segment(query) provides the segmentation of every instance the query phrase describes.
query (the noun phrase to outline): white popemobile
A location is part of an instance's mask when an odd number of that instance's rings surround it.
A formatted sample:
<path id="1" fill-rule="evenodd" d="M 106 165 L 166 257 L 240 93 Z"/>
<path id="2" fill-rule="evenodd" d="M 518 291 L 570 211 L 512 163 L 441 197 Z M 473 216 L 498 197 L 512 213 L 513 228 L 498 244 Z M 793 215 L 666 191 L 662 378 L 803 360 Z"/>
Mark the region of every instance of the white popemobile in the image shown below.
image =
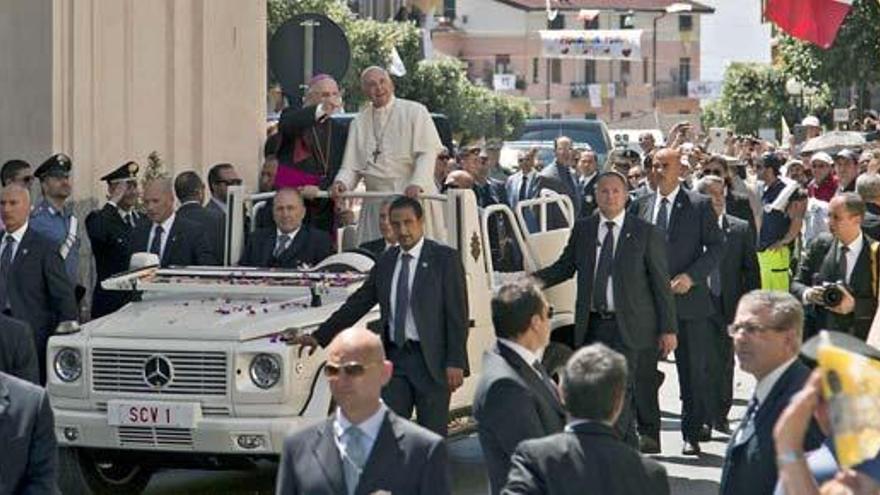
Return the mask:
<path id="1" fill-rule="evenodd" d="M 323 322 L 362 282 L 373 265 L 372 258 L 356 251 L 336 254 L 309 270 L 264 270 L 233 267 L 187 267 L 164 269 L 148 266 L 118 275 L 102 283 L 106 289 L 136 291 L 138 297 L 118 311 L 80 326 L 65 323 L 50 340 L 47 359 L 49 391 L 61 453 L 61 483 L 65 493 L 140 493 L 156 469 L 192 467 L 242 470 L 257 460 L 277 458 L 287 433 L 323 419 L 331 409 L 331 397 L 322 369 L 325 358 L 323 350 L 300 356 L 298 347 L 286 345 L 279 337 L 286 332 L 310 332 Z M 547 204 L 558 203 L 571 217 L 568 199 L 553 194 L 519 204 L 516 214 L 504 205 L 479 210 L 472 191 L 453 190 L 428 199 L 444 202 L 449 244 L 458 249 L 466 275 L 470 323 L 468 343 L 470 375 L 451 399 L 451 418 L 468 416 L 483 351 L 495 342 L 490 313 L 491 290 L 506 277 L 523 275 L 495 273 L 488 252 L 487 218 L 491 215 L 502 215 L 515 227 L 511 229 L 523 253 L 525 272 L 553 263 L 566 243 L 570 229 L 545 230 L 523 237 L 522 208 L 545 209 Z M 563 363 L 570 351 L 563 343 L 570 337 L 573 320 L 574 286 L 572 280 L 546 292 L 555 310 L 553 342 L 543 358 L 551 371 Z M 241 232 L 239 210 L 259 195 L 247 198 L 238 186 L 230 191 L 230 232 Z M 231 260 L 241 251 L 241 239 L 234 235 L 226 243 Z M 379 318 L 377 307 L 361 323 Z M 369 193 L 350 193 L 352 197 L 376 196 Z"/>

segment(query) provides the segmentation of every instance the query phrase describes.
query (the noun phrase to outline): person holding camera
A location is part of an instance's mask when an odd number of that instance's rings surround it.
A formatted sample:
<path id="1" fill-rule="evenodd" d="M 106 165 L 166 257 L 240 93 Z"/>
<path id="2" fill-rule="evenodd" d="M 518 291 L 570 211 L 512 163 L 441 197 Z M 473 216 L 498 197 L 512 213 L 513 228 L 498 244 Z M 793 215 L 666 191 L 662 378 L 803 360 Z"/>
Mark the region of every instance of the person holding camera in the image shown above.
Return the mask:
<path id="1" fill-rule="evenodd" d="M 807 337 L 819 329 L 837 330 L 848 333 L 863 340 L 867 337 L 877 306 L 877 276 L 879 243 L 862 232 L 861 223 L 865 213 L 865 202 L 856 193 L 841 193 L 833 198 L 829 205 L 828 223 L 830 234 L 821 234 L 811 244 L 790 291 L 808 306 L 814 318 L 807 330 Z"/>

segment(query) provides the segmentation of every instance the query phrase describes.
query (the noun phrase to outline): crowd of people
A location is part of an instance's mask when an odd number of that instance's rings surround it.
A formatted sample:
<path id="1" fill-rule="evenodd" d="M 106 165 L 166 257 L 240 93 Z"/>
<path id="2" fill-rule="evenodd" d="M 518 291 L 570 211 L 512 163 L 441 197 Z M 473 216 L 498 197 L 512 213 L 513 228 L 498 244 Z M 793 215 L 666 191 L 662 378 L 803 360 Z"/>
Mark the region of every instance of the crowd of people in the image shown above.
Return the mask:
<path id="1" fill-rule="evenodd" d="M 803 452 L 820 447 L 828 430 L 803 419 L 803 411 L 817 400 L 816 380 L 799 357 L 801 342 L 821 329 L 838 330 L 866 340 L 876 311 L 880 258 L 880 151 L 844 149 L 806 154 L 751 138 L 727 137 L 725 154 L 708 154 L 688 123 L 674 126 L 661 147 L 650 132 L 638 137 L 642 153 L 615 151 L 606 165 L 588 145 L 558 136 L 551 163 L 539 163 L 537 148 L 519 152 L 514 174 L 502 167 L 497 142 L 444 148 L 426 107 L 395 96 L 393 82 L 384 68 L 370 67 L 360 75 L 368 102 L 346 129 L 334 115 L 344 107 L 337 82 L 323 74 L 311 79 L 302 108 L 285 109 L 266 144 L 258 191 L 276 194 L 253 205 L 245 219 L 247 233 L 241 259 L 229 261 L 227 188 L 244 183 L 233 163 L 212 165 L 205 179 L 192 170 L 139 182 L 139 164 L 128 161 L 101 177 L 107 186 L 107 203 L 83 219 L 98 275 L 91 292 L 80 286 L 78 220 L 69 207 L 71 158 L 57 153 L 34 170 L 23 160 L 8 160 L 0 171 L 0 240 L 0 397 L 22 402 L 21 422 L 52 425 L 44 387 L 47 341 L 59 323 L 82 319 L 84 305 L 93 319 L 110 314 L 129 302 L 130 294 L 102 290 L 101 281 L 128 268 L 132 253 L 151 252 L 161 265 L 219 265 L 225 260 L 249 267 L 292 268 L 317 264 L 334 250 L 337 229 L 352 222 L 351 203 L 344 193 L 357 189 L 390 194 L 389 199 L 361 201 L 356 243 L 377 260 L 364 284 L 312 334 L 294 334 L 288 344 L 327 348 L 326 374 L 337 408 L 327 421 L 287 439 L 278 472 L 278 493 L 449 493 L 445 446 L 450 396 L 469 375 L 467 340 L 469 324 L 465 277 L 458 253 L 446 245 L 443 209 L 419 196 L 449 189 L 472 189 L 479 207 L 510 206 L 547 195 L 568 197 L 573 225 L 562 207 L 522 210 L 527 232 L 572 227 L 566 246 L 552 264 L 501 288 L 492 297 L 492 319 L 498 343 L 485 354 L 473 404 L 492 493 L 581 493 L 584 485 L 611 494 L 669 493 L 665 468 L 645 455 L 662 453 L 658 360 L 675 358 L 681 401 L 682 456 L 699 456 L 714 430 L 731 437 L 720 482 L 722 494 L 773 493 L 782 474 L 780 490 L 796 493 L 811 480 Z M 552 309 L 542 290 L 573 278 L 577 288 L 571 357 L 555 382 L 540 359 L 551 338 Z M 55 475 L 52 430 L 32 428 L 42 454 L 0 478 L 16 492 Z M 524 271 L 523 255 L 506 220 L 489 223 L 492 265 L 502 271 Z M 731 429 L 734 358 L 758 383 L 743 420 Z M 381 318 L 370 330 L 351 327 L 378 304 Z M 784 429 L 778 418 L 801 417 L 803 430 Z M 808 136 L 822 134 L 816 118 L 807 118 Z M 41 201 L 30 199 L 33 179 L 39 180 Z"/>

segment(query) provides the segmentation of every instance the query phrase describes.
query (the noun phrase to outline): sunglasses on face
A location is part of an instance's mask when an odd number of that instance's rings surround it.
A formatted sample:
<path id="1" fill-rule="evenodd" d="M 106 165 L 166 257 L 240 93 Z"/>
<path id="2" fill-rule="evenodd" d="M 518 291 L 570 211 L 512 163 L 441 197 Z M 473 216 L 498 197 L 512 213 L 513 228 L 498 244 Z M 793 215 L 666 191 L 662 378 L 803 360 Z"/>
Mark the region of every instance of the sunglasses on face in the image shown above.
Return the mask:
<path id="1" fill-rule="evenodd" d="M 372 363 L 366 364 L 355 362 L 350 362 L 342 364 L 337 364 L 326 362 L 324 369 L 324 375 L 329 378 L 336 377 L 343 373 L 350 377 L 360 377 L 370 368 L 375 366 L 380 363 Z"/>

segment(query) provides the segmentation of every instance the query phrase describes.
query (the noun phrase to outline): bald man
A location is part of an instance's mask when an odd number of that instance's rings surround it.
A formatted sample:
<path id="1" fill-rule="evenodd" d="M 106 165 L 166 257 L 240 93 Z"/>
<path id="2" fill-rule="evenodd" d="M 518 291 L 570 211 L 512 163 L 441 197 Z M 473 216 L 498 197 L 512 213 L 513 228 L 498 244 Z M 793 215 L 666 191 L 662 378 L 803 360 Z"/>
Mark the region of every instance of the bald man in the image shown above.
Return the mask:
<path id="1" fill-rule="evenodd" d="M 263 267 L 298 268 L 304 265 L 314 266 L 331 254 L 330 238 L 327 232 L 303 224 L 306 210 L 301 194 L 295 189 L 285 188 L 277 192 L 272 205 L 275 228 L 260 229 L 248 236 L 243 256 L 239 264 L 243 266 Z"/>
<path id="2" fill-rule="evenodd" d="M 285 109 L 279 122 L 280 144 L 277 154 L 278 162 L 274 184 L 275 189 L 287 187 L 300 189 L 307 196 L 305 224 L 331 233 L 334 223 L 334 209 L 332 200 L 310 198 L 317 189 L 328 190 L 341 165 L 348 130 L 338 121 L 329 117 L 343 111 L 343 100 L 336 81 L 328 75 L 319 74 L 310 81 L 301 109 L 291 108 Z"/>
<path id="3" fill-rule="evenodd" d="M 386 70 L 373 66 L 361 73 L 361 89 L 370 101 L 351 123 L 342 166 L 334 181 L 333 192 L 337 194 L 353 189 L 363 180 L 367 191 L 404 194 L 415 199 L 420 193 L 437 193 L 434 177 L 434 167 L 437 154 L 443 149 L 437 130 L 426 107 L 420 103 L 395 97 L 395 86 Z M 378 221 L 381 200 L 365 201 L 358 222 L 358 244 L 379 238 Z M 426 237 L 445 242 L 446 235 L 442 212 L 442 204 L 434 201 L 424 201 Z"/>
<path id="4" fill-rule="evenodd" d="M 293 434 L 285 441 L 277 478 L 276 494 L 347 495 L 373 493 L 450 494 L 446 450 L 441 437 L 394 414 L 380 399 L 382 388 L 391 380 L 393 364 L 386 358 L 380 337 L 367 329 L 351 328 L 340 333 L 330 343 L 327 350 L 327 362 L 323 371 L 328 380 L 333 398 L 337 406 L 334 414 L 322 423 Z"/>
<path id="5" fill-rule="evenodd" d="M 171 179 L 163 177 L 150 180 L 144 185 L 143 202 L 149 222 L 144 222 L 132 231 L 132 253 L 143 252 L 151 252 L 159 257 L 161 267 L 182 266 L 218 265 L 219 262 L 205 233 L 205 229 L 199 224 L 176 215 L 174 193 Z"/>
<path id="6" fill-rule="evenodd" d="M 723 251 L 723 235 L 719 227 L 719 220 L 708 197 L 681 187 L 680 176 L 682 165 L 680 151 L 670 148 L 657 150 L 653 162 L 654 170 L 659 178 L 656 191 L 638 198 L 630 206 L 631 211 L 663 231 L 668 247 L 670 286 L 675 297 L 678 326 L 678 347 L 675 352 L 683 410 L 681 429 L 684 440 L 682 454 L 696 455 L 701 453 L 699 442 L 711 438 L 710 417 L 713 393 L 710 389 L 708 359 L 714 346 L 710 318 L 715 314 L 707 279 L 718 269 Z M 640 434 L 657 442 L 642 441 L 643 452 L 659 450 L 659 435 L 660 419 L 657 401 L 656 364 L 652 359 L 652 367 L 640 367 L 636 383 L 644 386 L 636 387 L 636 402 L 639 410 Z"/>
<path id="7" fill-rule="evenodd" d="M 61 321 L 77 320 L 78 313 L 73 285 L 66 273 L 63 261 L 56 244 L 30 228 L 28 222 L 31 204 L 29 192 L 20 186 L 12 184 L 0 189 L 0 216 L 6 229 L 0 233 L 0 302 L 0 312 L 27 323 L 33 332 L 34 343 L 37 353 L 41 385 L 46 383 L 46 347 L 48 339 Z"/>

